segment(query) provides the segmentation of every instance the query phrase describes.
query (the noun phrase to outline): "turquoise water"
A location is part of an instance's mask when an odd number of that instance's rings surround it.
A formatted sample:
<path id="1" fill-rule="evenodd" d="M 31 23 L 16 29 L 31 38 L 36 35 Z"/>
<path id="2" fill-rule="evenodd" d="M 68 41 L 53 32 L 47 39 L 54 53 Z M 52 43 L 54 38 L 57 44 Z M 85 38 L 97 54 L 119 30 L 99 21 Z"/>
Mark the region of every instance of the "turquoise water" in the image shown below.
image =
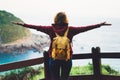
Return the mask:
<path id="1" fill-rule="evenodd" d="M 43 56 L 42 53 L 36 52 L 33 50 L 30 50 L 26 51 L 22 53 L 13 53 L 15 52 L 11 53 L 0 53 L 0 64 L 5 64 L 19 61 L 32 59 L 42 57 Z"/>

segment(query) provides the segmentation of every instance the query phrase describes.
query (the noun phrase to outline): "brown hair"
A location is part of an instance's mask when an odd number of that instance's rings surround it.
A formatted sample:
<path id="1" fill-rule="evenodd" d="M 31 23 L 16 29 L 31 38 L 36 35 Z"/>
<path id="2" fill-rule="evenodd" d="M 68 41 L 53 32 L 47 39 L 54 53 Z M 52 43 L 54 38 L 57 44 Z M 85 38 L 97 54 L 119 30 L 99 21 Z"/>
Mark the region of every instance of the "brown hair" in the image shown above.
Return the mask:
<path id="1" fill-rule="evenodd" d="M 68 24 L 68 20 L 66 14 L 64 12 L 61 12 L 57 13 L 54 19 L 54 23 L 57 24 L 65 24 L 63 23 Z"/>

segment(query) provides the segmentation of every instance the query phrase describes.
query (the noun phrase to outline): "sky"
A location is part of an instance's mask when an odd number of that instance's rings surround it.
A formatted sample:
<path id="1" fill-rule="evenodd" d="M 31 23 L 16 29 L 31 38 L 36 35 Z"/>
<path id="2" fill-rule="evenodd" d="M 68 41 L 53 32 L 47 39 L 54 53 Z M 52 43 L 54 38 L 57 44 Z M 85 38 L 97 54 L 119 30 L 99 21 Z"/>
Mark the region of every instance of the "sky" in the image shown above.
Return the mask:
<path id="1" fill-rule="evenodd" d="M 118 0 L 11 0 L 13 1 L 9 0 L 0 0 L 0 10 L 5 10 L 14 14 L 19 17 L 28 22 L 32 22 L 29 20 L 35 19 L 36 22 L 39 18 L 39 20 L 43 20 L 42 22 L 44 23 L 44 20 L 48 19 L 47 20 L 52 22 L 53 21 L 53 17 L 54 17 L 56 13 L 61 12 L 61 11 L 66 13 L 70 19 L 73 19 L 77 17 L 79 18 L 84 17 L 120 17 L 120 4 L 119 6 L 120 1 Z M 72 17 L 73 16 L 75 17 Z"/>
<path id="2" fill-rule="evenodd" d="M 109 18 L 120 18 L 120 4 L 119 6 L 120 1 L 118 0 L 0 0 L 0 10 L 6 10 L 6 11 L 11 13 L 23 20 L 26 23 L 34 24 L 47 25 L 51 25 L 52 22 L 53 24 L 54 17 L 58 12 L 62 12 L 61 11 L 66 13 L 69 20 L 69 24 L 72 25 L 81 25 L 79 24 L 80 22 L 82 26 L 86 20 L 86 23 L 88 19 L 88 22 L 87 24 L 92 24 L 89 22 L 93 21 L 91 19 L 93 18 L 99 19 L 100 18 L 104 18 L 102 19 Z M 93 23 L 100 22 L 101 21 L 94 20 L 97 21 Z M 89 18 L 91 18 L 90 21 Z"/>

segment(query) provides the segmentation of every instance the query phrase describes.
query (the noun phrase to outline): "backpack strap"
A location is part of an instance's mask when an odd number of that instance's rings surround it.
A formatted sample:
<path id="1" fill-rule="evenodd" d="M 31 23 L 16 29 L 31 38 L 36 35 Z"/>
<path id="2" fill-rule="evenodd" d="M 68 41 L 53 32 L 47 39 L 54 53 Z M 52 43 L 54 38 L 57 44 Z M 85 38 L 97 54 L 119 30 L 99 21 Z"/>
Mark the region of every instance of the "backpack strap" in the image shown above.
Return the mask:
<path id="1" fill-rule="evenodd" d="M 66 36 L 67 37 L 69 29 L 69 27 L 68 27 L 64 34 L 64 36 Z M 54 29 L 53 29 L 56 35 L 56 36 L 60 36 L 60 35 L 56 33 Z"/>
<path id="2" fill-rule="evenodd" d="M 64 36 L 66 36 L 67 37 L 69 29 L 69 26 L 64 34 Z"/>

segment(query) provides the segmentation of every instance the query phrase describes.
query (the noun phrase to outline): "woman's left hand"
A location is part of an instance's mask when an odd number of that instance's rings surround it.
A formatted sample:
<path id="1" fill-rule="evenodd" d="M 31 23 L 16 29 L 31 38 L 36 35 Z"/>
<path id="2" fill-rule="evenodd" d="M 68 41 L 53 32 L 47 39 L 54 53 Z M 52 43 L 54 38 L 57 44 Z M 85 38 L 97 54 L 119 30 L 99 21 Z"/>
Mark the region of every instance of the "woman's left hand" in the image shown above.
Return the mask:
<path id="1" fill-rule="evenodd" d="M 111 26 L 113 24 L 109 24 L 105 22 L 101 22 L 103 23 L 100 23 L 100 26 Z"/>

